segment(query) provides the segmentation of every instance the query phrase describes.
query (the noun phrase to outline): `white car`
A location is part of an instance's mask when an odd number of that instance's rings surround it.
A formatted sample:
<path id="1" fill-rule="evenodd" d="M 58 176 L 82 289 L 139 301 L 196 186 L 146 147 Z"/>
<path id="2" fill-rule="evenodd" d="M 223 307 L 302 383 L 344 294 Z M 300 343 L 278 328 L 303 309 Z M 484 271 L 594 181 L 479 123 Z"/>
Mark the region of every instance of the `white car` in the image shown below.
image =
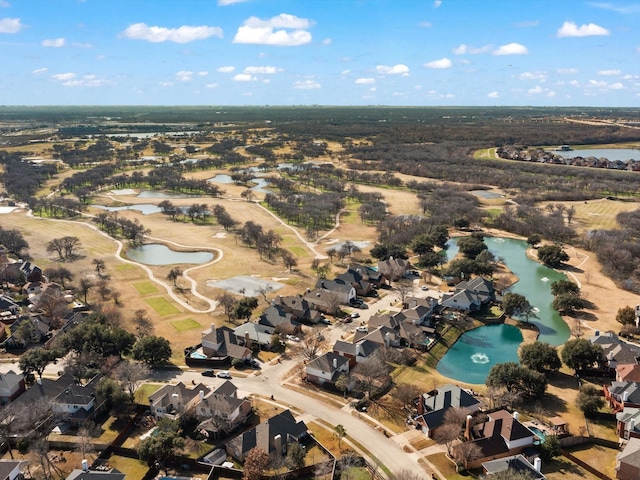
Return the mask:
<path id="1" fill-rule="evenodd" d="M 300 342 L 300 338 L 296 336 L 291 335 L 287 335 L 286 338 L 291 341 L 296 342 Z"/>
<path id="2" fill-rule="evenodd" d="M 358 326 L 356 329 L 356 331 L 360 332 L 364 332 L 367 333 L 368 331 L 368 327 L 364 326 Z"/>
<path id="3" fill-rule="evenodd" d="M 220 371 L 217 373 L 217 377 L 226 379 L 230 379 L 232 378 L 230 372 L 228 371 L 226 371 L 222 370 L 224 371 Z"/>
<path id="4" fill-rule="evenodd" d="M 350 317 L 353 319 L 361 317 L 359 316 L 361 315 L 357 312 L 352 312 L 354 313 L 351 313 Z"/>

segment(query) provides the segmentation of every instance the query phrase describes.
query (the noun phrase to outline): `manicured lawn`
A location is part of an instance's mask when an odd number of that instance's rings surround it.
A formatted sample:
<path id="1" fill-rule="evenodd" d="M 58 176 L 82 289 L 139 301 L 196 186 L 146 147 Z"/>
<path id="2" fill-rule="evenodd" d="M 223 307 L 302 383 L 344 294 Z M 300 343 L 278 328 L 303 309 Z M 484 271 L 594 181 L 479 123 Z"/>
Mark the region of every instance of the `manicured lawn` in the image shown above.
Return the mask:
<path id="1" fill-rule="evenodd" d="M 142 282 L 140 283 L 136 283 L 133 285 L 140 294 L 143 295 L 154 293 L 158 291 L 156 285 L 151 282 Z"/>
<path id="2" fill-rule="evenodd" d="M 110 467 L 114 468 L 126 475 L 126 478 L 143 478 L 149 469 L 146 461 L 139 460 L 116 455 L 112 455 L 109 459 L 109 463 Z"/>
<path id="3" fill-rule="evenodd" d="M 426 457 L 444 476 L 448 480 L 467 480 L 471 477 L 467 476 L 464 476 L 456 472 L 455 465 L 447 458 L 445 453 L 437 453 Z"/>
<path id="4" fill-rule="evenodd" d="M 201 328 L 201 326 L 198 322 L 191 318 L 180 320 L 170 322 L 173 327 L 179 332 L 187 331 L 192 329 Z"/>
<path id="5" fill-rule="evenodd" d="M 304 248 L 300 246 L 291 246 L 287 248 L 289 250 L 297 256 L 300 257 L 305 257 L 309 256 L 309 252 Z"/>
<path id="6" fill-rule="evenodd" d="M 161 316 L 164 316 L 181 313 L 178 309 L 164 297 L 154 297 L 143 300 Z"/>
<path id="7" fill-rule="evenodd" d="M 126 263 L 127 264 L 122 264 L 118 265 L 115 267 L 117 271 L 125 271 L 134 269 L 135 267 L 134 265 Z"/>
<path id="8" fill-rule="evenodd" d="M 147 398 L 163 386 L 161 384 L 145 383 L 140 386 L 135 392 L 135 401 L 140 404 L 147 404 L 149 400 Z"/>

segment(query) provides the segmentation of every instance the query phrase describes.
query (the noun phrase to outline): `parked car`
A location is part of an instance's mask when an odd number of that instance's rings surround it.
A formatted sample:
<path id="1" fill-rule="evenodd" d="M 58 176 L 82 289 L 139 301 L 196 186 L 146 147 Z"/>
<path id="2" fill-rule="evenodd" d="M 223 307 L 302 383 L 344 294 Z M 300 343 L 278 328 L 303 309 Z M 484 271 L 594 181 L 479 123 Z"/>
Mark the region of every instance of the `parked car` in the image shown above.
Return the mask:
<path id="1" fill-rule="evenodd" d="M 286 335 L 286 338 L 291 341 L 296 342 L 300 342 L 300 338 L 296 336 L 292 335 Z"/>
<path id="2" fill-rule="evenodd" d="M 202 371 L 202 375 L 208 377 L 214 377 L 215 375 L 215 374 L 214 370 L 210 369 Z"/>
<path id="3" fill-rule="evenodd" d="M 248 361 L 248 363 L 251 368 L 258 369 L 260 368 L 260 366 L 259 362 L 255 359 L 252 359 Z"/>
<path id="4" fill-rule="evenodd" d="M 230 372 L 225 370 L 221 371 L 220 370 L 217 374 L 217 377 L 221 378 L 230 379 L 232 378 Z"/>
<path id="5" fill-rule="evenodd" d="M 355 319 L 355 318 L 359 318 L 360 316 L 361 315 L 357 312 L 353 312 L 352 314 L 351 312 L 350 318 Z"/>
<path id="6" fill-rule="evenodd" d="M 331 321 L 328 319 L 324 317 L 320 317 L 322 318 L 318 322 L 326 325 L 331 325 Z"/>
<path id="7" fill-rule="evenodd" d="M 367 333 L 368 331 L 368 327 L 364 326 L 358 326 L 356 329 L 356 331 L 360 332 L 364 332 Z"/>
<path id="8" fill-rule="evenodd" d="M 347 317 L 342 320 L 344 324 L 345 323 L 351 323 L 353 320 L 351 316 L 349 316 Z"/>

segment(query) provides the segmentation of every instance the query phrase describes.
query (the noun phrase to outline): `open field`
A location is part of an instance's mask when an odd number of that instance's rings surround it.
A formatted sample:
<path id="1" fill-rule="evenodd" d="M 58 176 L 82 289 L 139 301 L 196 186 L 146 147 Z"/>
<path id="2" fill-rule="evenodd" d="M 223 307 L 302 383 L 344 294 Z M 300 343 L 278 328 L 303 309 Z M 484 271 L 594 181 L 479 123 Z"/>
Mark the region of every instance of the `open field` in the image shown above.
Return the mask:
<path id="1" fill-rule="evenodd" d="M 568 208 L 573 207 L 575 210 L 575 215 L 571 222 L 573 226 L 579 233 L 583 233 L 593 230 L 607 230 L 620 228 L 616 220 L 616 215 L 622 212 L 628 212 L 636 210 L 640 208 L 640 201 L 636 198 L 628 198 L 612 199 L 604 198 L 598 200 L 575 202 L 551 202 L 561 204 Z M 544 207 L 548 204 L 544 203 L 540 206 Z"/>

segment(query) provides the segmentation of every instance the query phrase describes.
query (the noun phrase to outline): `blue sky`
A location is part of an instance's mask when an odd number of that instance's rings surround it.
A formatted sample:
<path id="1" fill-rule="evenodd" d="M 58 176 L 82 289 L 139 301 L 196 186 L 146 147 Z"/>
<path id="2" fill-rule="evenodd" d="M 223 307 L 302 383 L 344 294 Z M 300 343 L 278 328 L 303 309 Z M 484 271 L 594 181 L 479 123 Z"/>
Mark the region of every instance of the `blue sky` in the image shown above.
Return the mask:
<path id="1" fill-rule="evenodd" d="M 459 105 L 605 106 L 640 107 L 640 1 L 513 0 L 0 0 L 0 104 L 11 105 L 414 105 L 418 106 Z"/>

